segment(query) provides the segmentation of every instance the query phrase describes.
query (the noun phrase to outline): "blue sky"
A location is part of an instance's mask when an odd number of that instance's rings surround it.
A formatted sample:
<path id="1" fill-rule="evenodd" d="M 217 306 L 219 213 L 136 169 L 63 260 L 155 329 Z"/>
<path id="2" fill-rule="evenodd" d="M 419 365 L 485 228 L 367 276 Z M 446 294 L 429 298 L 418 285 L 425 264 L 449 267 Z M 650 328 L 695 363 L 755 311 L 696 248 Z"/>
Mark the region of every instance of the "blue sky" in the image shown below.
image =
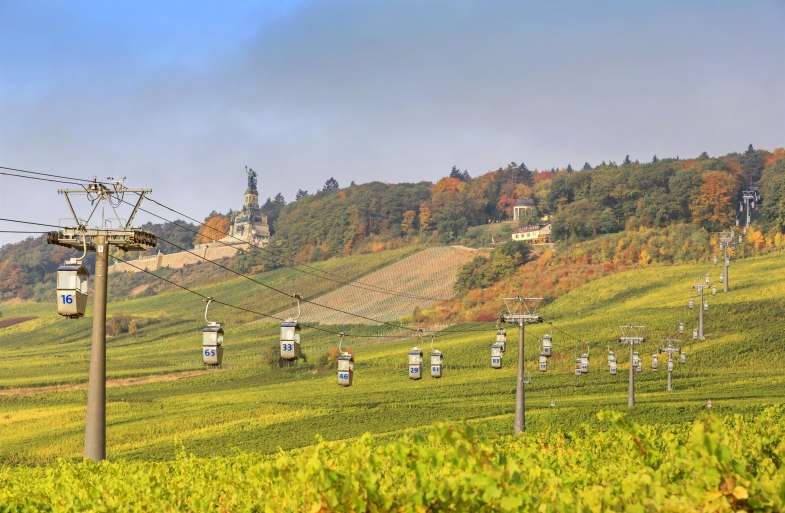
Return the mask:
<path id="1" fill-rule="evenodd" d="M 128 185 L 151 187 L 155 198 L 197 217 L 240 206 L 245 182 L 243 165 L 257 169 L 262 198 L 281 192 L 290 201 L 299 187 L 314 192 L 332 175 L 344 186 L 350 182 L 437 180 L 455 164 L 475 176 L 515 160 L 536 169 L 635 158 L 742 152 L 748 144 L 770 149 L 785 145 L 785 3 L 781 1 L 593 1 L 519 2 L 475 1 L 278 1 L 274 2 L 116 1 L 0 1 L 0 165 L 84 177 L 126 176 Z M 0 216 L 47 222 L 66 216 L 66 209 L 53 186 L 0 176 Z M 0 244 L 20 238 L 0 234 Z"/>

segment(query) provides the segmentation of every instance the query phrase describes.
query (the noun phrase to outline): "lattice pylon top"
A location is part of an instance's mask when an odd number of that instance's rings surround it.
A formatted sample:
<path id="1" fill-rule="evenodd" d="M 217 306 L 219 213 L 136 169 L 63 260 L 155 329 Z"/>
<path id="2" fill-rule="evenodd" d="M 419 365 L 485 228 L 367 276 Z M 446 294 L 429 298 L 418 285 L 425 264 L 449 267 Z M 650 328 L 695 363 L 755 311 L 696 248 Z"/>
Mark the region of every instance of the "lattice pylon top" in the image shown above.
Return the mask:
<path id="1" fill-rule="evenodd" d="M 622 338 L 639 338 L 643 339 L 643 331 L 645 328 L 645 326 L 639 325 L 626 325 L 622 326 L 619 326 L 622 334 Z"/>
<path id="2" fill-rule="evenodd" d="M 509 317 L 522 316 L 520 315 L 536 317 L 536 311 L 543 298 L 538 298 L 515 296 L 517 297 L 505 298 L 504 299 L 505 304 Z"/>

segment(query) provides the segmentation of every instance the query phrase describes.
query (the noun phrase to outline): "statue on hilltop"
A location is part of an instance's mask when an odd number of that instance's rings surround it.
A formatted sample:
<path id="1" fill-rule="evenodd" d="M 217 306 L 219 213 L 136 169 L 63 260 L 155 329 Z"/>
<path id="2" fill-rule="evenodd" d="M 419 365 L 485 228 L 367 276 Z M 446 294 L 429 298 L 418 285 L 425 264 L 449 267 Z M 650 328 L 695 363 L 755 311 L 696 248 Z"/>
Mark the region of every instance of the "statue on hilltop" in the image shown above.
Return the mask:
<path id="1" fill-rule="evenodd" d="M 253 191 L 257 191 L 257 175 L 255 171 L 251 168 L 245 167 L 247 175 L 248 185 L 248 190 Z"/>

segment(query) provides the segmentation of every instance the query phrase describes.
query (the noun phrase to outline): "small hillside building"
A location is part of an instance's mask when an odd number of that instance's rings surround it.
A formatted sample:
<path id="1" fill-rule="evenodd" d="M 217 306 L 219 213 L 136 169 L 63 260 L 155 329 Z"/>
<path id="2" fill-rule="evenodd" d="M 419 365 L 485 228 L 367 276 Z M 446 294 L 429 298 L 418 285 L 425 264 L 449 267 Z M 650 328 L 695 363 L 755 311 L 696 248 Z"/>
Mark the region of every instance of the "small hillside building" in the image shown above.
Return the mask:
<path id="1" fill-rule="evenodd" d="M 543 225 L 536 225 L 517 228 L 512 234 L 511 240 L 527 242 L 534 244 L 542 244 L 550 242 L 551 224 L 547 224 Z"/>
<path id="2" fill-rule="evenodd" d="M 522 213 L 530 209 L 534 209 L 535 207 L 532 201 L 524 198 L 520 198 L 516 203 L 513 208 L 513 220 L 518 221 L 521 217 Z"/>

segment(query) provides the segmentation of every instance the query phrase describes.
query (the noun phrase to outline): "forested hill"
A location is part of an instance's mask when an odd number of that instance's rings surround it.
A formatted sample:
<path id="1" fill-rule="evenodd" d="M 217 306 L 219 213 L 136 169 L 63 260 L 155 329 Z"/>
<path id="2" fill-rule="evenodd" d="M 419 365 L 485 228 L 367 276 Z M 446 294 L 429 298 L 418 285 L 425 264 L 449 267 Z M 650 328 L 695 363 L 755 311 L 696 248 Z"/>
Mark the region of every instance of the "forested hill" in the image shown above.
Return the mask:
<path id="1" fill-rule="evenodd" d="M 754 150 L 751 145 L 745 153 L 712 158 L 704 154 L 695 159 L 659 159 L 655 156 L 650 163 L 631 162 L 628 158 L 621 164 L 604 163 L 592 168 L 587 162 L 579 172 L 571 169 L 531 172 L 522 164 L 512 163 L 506 167 L 472 178 L 454 168 L 451 175 L 435 183 L 401 184 L 373 183 L 332 190 L 328 187 L 314 195 L 302 194 L 298 200 L 280 208 L 273 222 L 275 243 L 288 247 L 302 258 L 316 259 L 350 252 L 362 246 L 412 240 L 450 243 L 461 240 L 469 227 L 512 218 L 512 207 L 521 197 L 529 200 L 536 206 L 519 224 L 534 224 L 544 215 L 552 215 L 554 237 L 558 240 L 588 238 L 594 235 L 644 227 L 663 227 L 676 223 L 694 223 L 708 230 L 716 230 L 733 225 L 741 192 L 752 183 L 759 182 L 765 200 L 761 221 L 766 229 L 785 229 L 785 148 L 773 151 Z"/>
<path id="2" fill-rule="evenodd" d="M 604 162 L 594 167 L 586 162 L 579 171 L 571 167 L 533 172 L 524 165 L 512 162 L 508 166 L 474 177 L 454 166 L 448 176 L 436 182 L 390 184 L 374 182 L 341 188 L 332 178 L 315 194 L 299 191 L 295 200 L 287 204 L 280 194 L 262 204 L 273 231 L 269 255 L 313 261 L 348 253 L 374 251 L 411 244 L 464 243 L 468 228 L 512 219 L 512 208 L 519 199 L 527 199 L 534 205 L 518 224 L 535 224 L 544 216 L 551 216 L 553 238 L 558 241 L 587 239 L 600 234 L 689 223 L 712 232 L 733 225 L 742 190 L 758 182 L 764 202 L 754 221 L 758 229 L 772 233 L 785 231 L 785 149 L 757 150 L 750 145 L 745 152 L 712 157 L 705 153 L 693 159 L 665 158 L 642 163 L 625 158 L 621 164 Z M 62 248 L 47 247 L 42 237 L 0 248 L 0 300 L 16 297 L 32 297 L 37 286 L 48 281 L 62 258 Z M 145 228 L 185 247 L 204 239 L 205 229 L 180 221 L 163 225 L 147 224 Z M 231 214 L 212 213 L 204 221 L 217 235 L 226 230 Z M 267 269 L 285 263 L 269 256 L 258 263 Z M 237 263 L 247 269 L 256 266 L 256 262 Z M 235 257 L 247 260 L 251 255 Z"/>

